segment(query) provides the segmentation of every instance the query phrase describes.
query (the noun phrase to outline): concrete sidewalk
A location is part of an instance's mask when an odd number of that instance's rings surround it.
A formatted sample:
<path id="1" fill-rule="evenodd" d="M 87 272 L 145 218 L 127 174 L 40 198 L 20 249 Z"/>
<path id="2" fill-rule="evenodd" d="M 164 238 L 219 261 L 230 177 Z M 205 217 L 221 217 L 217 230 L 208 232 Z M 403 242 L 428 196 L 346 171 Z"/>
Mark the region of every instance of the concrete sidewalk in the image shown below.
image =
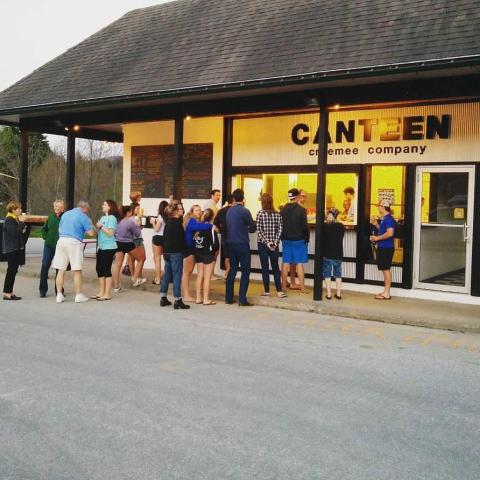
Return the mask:
<path id="1" fill-rule="evenodd" d="M 311 295 L 301 295 L 295 291 L 288 291 L 288 298 L 280 299 L 276 297 L 274 288 L 272 288 L 272 297 L 261 297 L 262 288 L 261 282 L 251 281 L 248 297 L 252 304 L 290 310 L 294 319 L 295 311 L 309 312 L 350 318 L 424 327 L 462 332 L 480 333 L 480 306 L 446 302 L 421 300 L 409 298 L 394 298 L 390 301 L 382 301 L 374 300 L 371 294 L 348 291 L 344 291 L 342 300 L 331 299 L 320 302 L 314 302 Z M 84 267 L 84 280 L 86 285 L 85 292 L 92 295 L 95 291 L 95 287 L 91 284 L 96 284 L 95 259 L 86 257 Z M 38 255 L 29 256 L 27 258 L 27 264 L 20 268 L 19 275 L 30 277 L 39 277 L 41 259 Z M 212 282 L 212 298 L 216 301 L 223 301 L 225 284 L 224 279 L 217 279 Z M 153 271 L 145 269 L 144 275 L 150 280 L 138 289 L 158 293 L 158 286 L 152 285 Z M 6 263 L 0 263 L 0 272 L 4 273 L 6 269 Z M 122 280 L 124 286 L 129 284 L 130 278 L 124 276 Z M 17 292 L 23 295 L 37 294 L 37 292 Z M 193 291 L 195 283 L 193 278 L 191 285 Z M 53 282 L 49 283 L 53 289 Z M 69 281 L 71 276 L 67 275 Z M 238 292 L 238 283 L 236 287 Z"/>

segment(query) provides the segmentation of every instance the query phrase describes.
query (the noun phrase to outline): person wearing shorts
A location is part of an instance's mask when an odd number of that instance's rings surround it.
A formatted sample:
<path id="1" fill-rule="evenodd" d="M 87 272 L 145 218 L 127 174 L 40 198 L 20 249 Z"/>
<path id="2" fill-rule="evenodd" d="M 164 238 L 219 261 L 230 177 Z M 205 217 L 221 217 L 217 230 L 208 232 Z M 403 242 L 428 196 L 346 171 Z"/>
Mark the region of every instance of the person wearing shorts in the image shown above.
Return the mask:
<path id="1" fill-rule="evenodd" d="M 154 232 L 152 238 L 152 249 L 155 267 L 155 276 L 152 282 L 155 285 L 160 285 L 161 279 L 161 269 L 162 257 L 164 250 L 164 229 L 166 224 L 167 218 L 165 210 L 168 205 L 167 201 L 164 200 L 160 202 L 158 209 L 158 217 L 149 219 Z"/>
<path id="2" fill-rule="evenodd" d="M 117 226 L 117 219 L 119 214 L 117 204 L 112 200 L 105 200 L 102 206 L 102 210 L 104 214 L 97 223 L 98 233 L 98 247 L 96 261 L 96 270 L 99 282 L 99 293 L 90 298 L 100 301 L 110 300 L 112 296 L 112 265 L 117 249 L 117 244 L 115 240 L 115 233 Z"/>
<path id="3" fill-rule="evenodd" d="M 132 218 L 140 228 L 138 236 L 133 239 L 136 249 L 136 254 L 135 258 L 131 255 L 127 255 L 127 263 L 132 276 L 137 280 L 133 279 L 133 286 L 136 287 L 146 282 L 146 278 L 143 278 L 143 267 L 146 260 L 146 252 L 142 235 L 142 210 L 139 202 L 134 202 L 130 204 L 132 211 Z"/>
<path id="4" fill-rule="evenodd" d="M 219 247 L 219 243 L 218 236 L 215 230 L 211 230 L 201 231 L 196 233 L 193 238 L 195 246 L 195 252 L 194 256 L 197 267 L 196 298 L 196 304 L 202 304 L 206 306 L 216 304 L 210 298 L 210 285 L 215 266 L 216 257 Z M 202 218 L 204 224 L 211 224 L 214 217 L 214 213 L 212 209 L 206 209 Z"/>
<path id="5" fill-rule="evenodd" d="M 304 264 L 308 263 L 308 244 L 310 235 L 308 225 L 306 211 L 298 202 L 300 192 L 297 188 L 293 188 L 288 191 L 288 198 L 290 202 L 282 208 L 281 213 L 283 225 L 282 236 L 282 255 L 283 259 L 282 268 L 282 288 L 284 292 L 287 285 L 287 276 L 289 272 L 291 263 L 298 265 L 297 272 L 300 283 L 300 293 L 304 294 L 309 293 L 305 287 L 305 277 Z"/>
<path id="6" fill-rule="evenodd" d="M 394 253 L 394 243 L 395 221 L 391 214 L 391 204 L 389 200 L 383 199 L 378 206 L 379 212 L 382 218 L 380 224 L 375 220 L 375 225 L 378 230 L 376 235 L 370 236 L 370 241 L 375 243 L 377 247 L 377 264 L 378 270 L 382 272 L 384 279 L 384 290 L 373 297 L 378 300 L 390 300 L 391 296 L 390 292 L 392 280 L 391 269 Z"/>
<path id="7" fill-rule="evenodd" d="M 139 226 L 132 216 L 133 212 L 131 205 L 123 205 L 120 210 L 120 218 L 115 235 L 117 246 L 117 252 L 115 256 L 115 261 L 113 271 L 113 290 L 115 294 L 121 291 L 120 280 L 120 274 L 124 259 L 127 253 L 136 261 L 135 269 L 132 273 L 133 286 L 136 287 L 146 282 L 146 279 L 140 278 L 141 268 L 143 266 L 142 257 L 144 260 L 144 254 L 135 244 L 134 239 L 141 237 L 141 230 Z"/>
<path id="8" fill-rule="evenodd" d="M 57 303 L 63 303 L 66 297 L 62 294 L 65 278 L 65 273 L 70 263 L 74 277 L 75 303 L 82 303 L 89 300 L 82 292 L 82 271 L 84 254 L 83 239 L 85 235 L 94 235 L 95 233 L 90 219 L 87 215 L 90 209 L 88 202 L 81 200 L 77 206 L 78 207 L 64 213 L 61 218 L 59 226 L 59 239 L 57 243 L 54 257 L 52 263 L 52 268 L 57 269 L 58 273 L 56 280 L 57 293 L 56 298 Z"/>
<path id="9" fill-rule="evenodd" d="M 326 297 L 327 300 L 332 299 L 331 281 L 334 277 L 336 285 L 336 291 L 335 298 L 341 300 L 342 275 L 343 241 L 345 229 L 343 223 L 336 221 L 340 211 L 334 207 L 328 210 L 325 224 L 323 230 L 323 276 L 327 292 Z"/>

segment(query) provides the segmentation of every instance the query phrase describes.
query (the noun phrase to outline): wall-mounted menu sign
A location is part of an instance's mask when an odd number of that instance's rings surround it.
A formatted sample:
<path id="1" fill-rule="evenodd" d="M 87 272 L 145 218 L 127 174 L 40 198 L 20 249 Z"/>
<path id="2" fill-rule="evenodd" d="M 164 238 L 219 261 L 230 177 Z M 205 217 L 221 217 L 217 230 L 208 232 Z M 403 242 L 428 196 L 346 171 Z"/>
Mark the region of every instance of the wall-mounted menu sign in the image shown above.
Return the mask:
<path id="1" fill-rule="evenodd" d="M 154 146 L 134 146 L 131 150 L 131 191 L 137 190 L 142 192 L 142 196 L 146 198 L 166 198 L 173 192 L 173 169 L 174 145 L 156 145 Z M 212 187 L 213 143 L 202 143 L 200 144 L 186 144 L 183 148 L 183 173 L 182 177 L 183 193 L 183 198 L 209 198 Z"/>

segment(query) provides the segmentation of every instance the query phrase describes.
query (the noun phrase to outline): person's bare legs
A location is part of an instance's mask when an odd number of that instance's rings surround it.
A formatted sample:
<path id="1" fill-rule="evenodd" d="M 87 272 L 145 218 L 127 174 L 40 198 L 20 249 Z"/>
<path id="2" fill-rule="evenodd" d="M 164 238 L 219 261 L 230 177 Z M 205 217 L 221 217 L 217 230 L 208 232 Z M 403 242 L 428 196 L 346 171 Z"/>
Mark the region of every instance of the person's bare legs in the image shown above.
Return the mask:
<path id="1" fill-rule="evenodd" d="M 326 293 L 327 297 L 331 298 L 332 294 L 331 289 L 331 278 L 329 277 L 327 278 L 325 278 Z"/>
<path id="2" fill-rule="evenodd" d="M 131 276 L 133 276 L 135 269 L 135 261 L 131 254 L 129 252 L 127 255 L 127 259 L 126 263 L 128 264 Z"/>
<path id="3" fill-rule="evenodd" d="M 120 287 L 120 280 L 121 270 L 123 263 L 125 255 L 123 252 L 117 252 L 115 256 L 112 273 L 113 275 L 113 287 L 116 289 Z"/>
<path id="4" fill-rule="evenodd" d="M 103 298 L 110 299 L 112 296 L 112 277 L 106 277 L 105 280 L 105 284 Z"/>
<path id="5" fill-rule="evenodd" d="M 342 285 L 342 280 L 341 278 L 337 278 L 335 279 L 336 287 L 336 295 L 339 297 L 341 297 Z"/>
<path id="6" fill-rule="evenodd" d="M 290 289 L 302 289 L 300 284 L 298 284 L 296 280 L 297 274 L 297 265 L 295 264 L 290 264 L 289 275 L 290 273 Z"/>
<path id="7" fill-rule="evenodd" d="M 100 298 L 104 297 L 105 293 L 105 277 L 100 277 L 98 278 L 99 288 L 99 292 L 96 296 Z"/>
<path id="8" fill-rule="evenodd" d="M 58 292 L 63 292 L 64 283 L 65 271 L 66 270 L 57 270 L 56 280 L 55 280 L 57 291 Z"/>
<path id="9" fill-rule="evenodd" d="M 162 247 L 157 245 L 152 245 L 153 250 L 153 254 L 155 266 L 155 277 L 154 279 L 155 283 L 159 283 L 161 279 L 161 259 L 163 251 Z"/>
<path id="10" fill-rule="evenodd" d="M 215 262 L 206 265 L 204 265 L 204 269 L 203 292 L 203 304 L 207 304 L 211 303 L 210 296 L 210 289 L 211 279 L 213 275 L 215 266 Z"/>
<path id="11" fill-rule="evenodd" d="M 135 257 L 136 262 L 135 269 L 136 274 L 136 278 L 138 279 L 143 277 L 143 267 L 146 260 L 146 254 L 145 247 L 143 246 L 139 246 L 134 250 L 138 250 L 137 255 L 136 259 Z"/>
<path id="12" fill-rule="evenodd" d="M 73 271 L 73 277 L 75 294 L 77 295 L 82 293 L 82 271 L 80 270 L 75 270 L 77 271 Z"/>
<path id="13" fill-rule="evenodd" d="M 391 270 L 383 270 L 382 273 L 383 273 L 384 281 L 384 290 L 381 295 L 382 295 L 386 298 L 389 298 L 391 294 L 390 292 L 392 280 Z"/>
<path id="14" fill-rule="evenodd" d="M 306 292 L 305 285 L 305 280 L 304 265 L 302 264 L 298 264 L 297 267 L 297 274 L 299 279 L 300 285 L 300 290 L 303 294 L 304 293 Z"/>
<path id="15" fill-rule="evenodd" d="M 282 290 L 285 291 L 287 287 L 287 279 L 290 266 L 289 264 L 283 262 L 281 271 L 282 281 Z"/>
<path id="16" fill-rule="evenodd" d="M 190 255 L 184 259 L 184 263 L 182 279 L 182 292 L 183 300 L 189 302 L 193 302 L 194 300 L 190 293 L 190 282 L 191 276 L 195 267 L 195 260 L 194 255 Z"/>
<path id="17" fill-rule="evenodd" d="M 197 266 L 197 270 L 196 291 L 196 303 L 198 304 L 202 302 L 202 293 L 204 280 L 205 272 L 205 265 L 202 263 L 198 263 Z"/>
<path id="18" fill-rule="evenodd" d="M 133 258 L 135 266 L 135 270 L 132 273 L 132 277 L 133 283 L 141 278 L 141 276 L 145 259 L 145 249 L 142 247 L 137 247 L 130 252 L 129 253 L 131 258 Z"/>

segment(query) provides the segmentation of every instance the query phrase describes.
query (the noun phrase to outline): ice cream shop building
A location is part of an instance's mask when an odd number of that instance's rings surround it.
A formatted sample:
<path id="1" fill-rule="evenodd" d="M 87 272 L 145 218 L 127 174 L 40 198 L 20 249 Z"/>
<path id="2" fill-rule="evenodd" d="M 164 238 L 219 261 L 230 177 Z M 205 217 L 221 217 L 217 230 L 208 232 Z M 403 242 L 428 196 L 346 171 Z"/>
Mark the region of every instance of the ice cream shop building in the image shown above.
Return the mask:
<path id="1" fill-rule="evenodd" d="M 407 292 L 475 302 L 480 295 L 480 3 L 476 0 L 378 0 L 351 2 L 304 0 L 180 0 L 130 12 L 0 93 L 0 124 L 20 126 L 26 144 L 29 131 L 67 135 L 68 141 L 66 201 L 74 203 L 75 139 L 81 137 L 124 143 L 124 201 L 131 190 L 142 190 L 145 214 L 153 215 L 159 201 L 172 193 L 188 204 L 203 202 L 213 187 L 225 193 L 239 186 L 245 190 L 247 207 L 254 213 L 259 209 L 259 192 L 271 192 L 276 208 L 285 203 L 287 190 L 294 186 L 307 191 L 306 205 L 311 231 L 307 272 L 314 279 L 315 295 L 319 299 L 321 234 L 325 208 L 336 206 L 346 227 L 343 264 L 345 280 L 361 288 L 380 281 L 369 236 L 379 200 L 390 199 L 397 224 L 393 274 L 394 284 Z M 28 193 L 28 144 L 24 148 L 20 196 L 24 203 Z M 255 254 L 252 265 L 260 267 Z"/>

